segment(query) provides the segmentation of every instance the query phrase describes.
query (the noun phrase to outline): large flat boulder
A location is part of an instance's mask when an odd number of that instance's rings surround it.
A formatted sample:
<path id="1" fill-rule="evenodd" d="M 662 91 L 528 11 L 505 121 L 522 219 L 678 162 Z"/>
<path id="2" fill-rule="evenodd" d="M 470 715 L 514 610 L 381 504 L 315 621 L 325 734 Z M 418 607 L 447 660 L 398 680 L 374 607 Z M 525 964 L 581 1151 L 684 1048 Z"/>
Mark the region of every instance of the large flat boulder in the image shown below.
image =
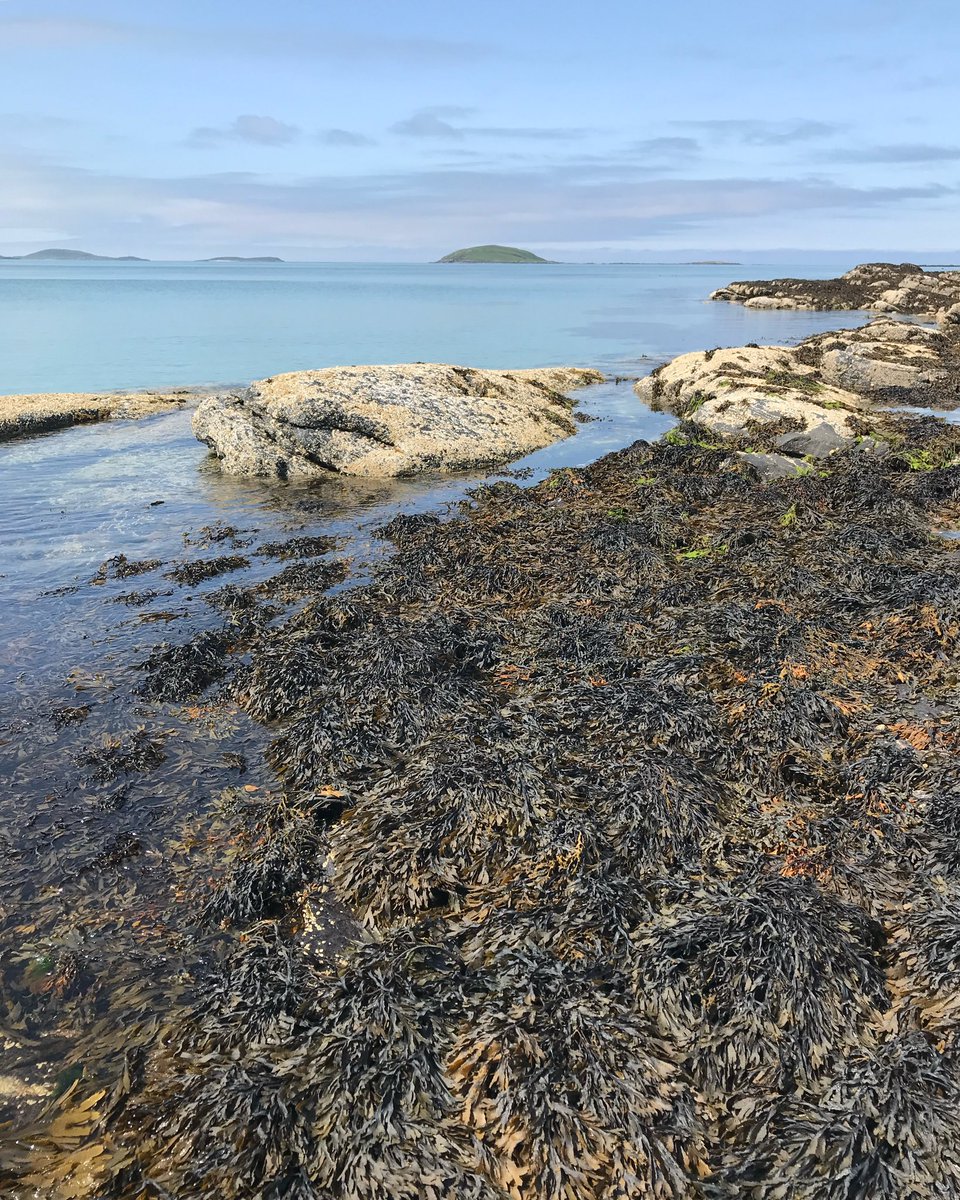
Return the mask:
<path id="1" fill-rule="evenodd" d="M 902 314 L 938 314 L 960 302 L 960 271 L 927 271 L 915 264 L 867 263 L 856 267 L 837 278 L 824 280 L 792 278 L 733 282 L 713 292 L 710 298 L 741 303 L 750 308 L 768 309 L 845 310 L 860 309 Z"/>
<path id="2" fill-rule="evenodd" d="M 340 367 L 283 374 L 256 382 L 241 392 L 208 397 L 199 406 L 192 422 L 196 436 L 220 458 L 223 469 L 235 474 L 287 478 L 310 478 L 334 472 L 354 476 L 400 476 L 435 470 L 461 469 L 510 461 L 571 434 L 575 428 L 569 391 L 603 380 L 599 372 L 573 368 L 509 371 L 484 370 L 439 364 L 406 364 L 402 365 Z"/>

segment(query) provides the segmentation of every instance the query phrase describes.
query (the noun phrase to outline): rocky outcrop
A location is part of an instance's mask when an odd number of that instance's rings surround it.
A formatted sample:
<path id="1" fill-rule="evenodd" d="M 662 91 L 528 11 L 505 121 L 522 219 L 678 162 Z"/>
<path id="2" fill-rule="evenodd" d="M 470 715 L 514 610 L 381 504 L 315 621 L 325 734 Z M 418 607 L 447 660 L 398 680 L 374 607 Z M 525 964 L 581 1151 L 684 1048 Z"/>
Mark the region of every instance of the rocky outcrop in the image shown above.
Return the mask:
<path id="1" fill-rule="evenodd" d="M 824 382 L 815 368 L 800 361 L 795 351 L 783 347 L 745 347 L 684 354 L 637 383 L 636 392 L 653 409 L 668 410 L 724 439 L 776 432 L 773 445 L 792 454 L 823 456 L 853 441 L 856 436 L 851 417 L 868 405 L 859 395 Z"/>
<path id="2" fill-rule="evenodd" d="M 773 452 L 779 455 L 820 458 L 853 445 L 872 452 L 883 452 L 882 440 L 870 436 L 870 417 L 883 407 L 908 406 L 943 409 L 960 407 L 960 307 L 945 314 L 936 330 L 882 318 L 857 329 L 815 335 L 794 348 L 749 346 L 685 354 L 662 366 L 636 384 L 637 395 L 652 408 L 669 411 L 744 452 Z M 774 473 L 785 471 L 787 463 L 766 464 Z"/>
<path id="3" fill-rule="evenodd" d="M 123 418 L 134 419 L 152 415 L 169 409 L 183 407 L 197 395 L 191 388 L 168 392 L 118 393 L 68 393 L 28 394 L 0 396 L 0 441 L 57 430 L 78 424 Z"/>
<path id="4" fill-rule="evenodd" d="M 960 302 L 960 271 L 929 272 L 914 264 L 869 263 L 860 265 L 838 278 L 825 280 L 785 278 L 781 279 L 734 282 L 712 293 L 710 299 L 739 302 L 748 307 L 762 309 L 850 310 L 859 309 L 902 314 L 939 314 Z"/>
<path id="5" fill-rule="evenodd" d="M 599 372 L 569 368 L 511 371 L 480 370 L 437 363 L 383 366 L 353 366 L 283 374 L 254 383 L 243 392 L 207 397 L 194 415 L 194 432 L 221 460 L 224 469 L 236 474 L 288 478 L 309 478 L 334 472 L 355 476 L 401 476 L 432 470 L 460 469 L 512 460 L 571 434 L 575 428 L 568 391 L 603 380 Z"/>
<path id="6" fill-rule="evenodd" d="M 881 319 L 855 329 L 825 333 L 806 339 L 795 351 L 798 360 L 816 369 L 819 378 L 829 385 L 866 396 L 874 404 L 898 404 L 951 410 L 960 404 L 960 304 L 944 314 L 937 328 L 930 328 L 892 319 Z"/>

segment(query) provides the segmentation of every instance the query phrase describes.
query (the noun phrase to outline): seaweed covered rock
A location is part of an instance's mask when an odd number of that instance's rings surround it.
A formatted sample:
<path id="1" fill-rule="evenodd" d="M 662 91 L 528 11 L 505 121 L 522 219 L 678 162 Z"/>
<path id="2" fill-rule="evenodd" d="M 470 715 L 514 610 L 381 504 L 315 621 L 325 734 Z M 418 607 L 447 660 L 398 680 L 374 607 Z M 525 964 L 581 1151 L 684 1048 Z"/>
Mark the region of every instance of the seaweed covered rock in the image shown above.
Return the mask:
<path id="1" fill-rule="evenodd" d="M 781 432 L 775 444 L 795 454 L 821 457 L 854 442 L 856 436 L 851 417 L 867 405 L 856 393 L 828 384 L 792 350 L 775 347 L 740 347 L 687 354 L 674 359 L 634 385 L 639 398 L 655 409 L 665 409 L 691 420 L 719 437 L 741 437 L 777 427 Z"/>
<path id="2" fill-rule="evenodd" d="M 951 409 L 960 404 L 960 329 L 947 320 L 936 329 L 902 321 L 881 319 L 856 329 L 831 332 L 806 339 L 797 350 L 798 359 L 816 368 L 823 383 L 862 395 L 873 402 Z"/>
<path id="3" fill-rule="evenodd" d="M 734 441 L 743 453 L 771 452 L 823 458 L 838 450 L 855 445 L 866 451 L 882 450 L 882 436 L 868 438 L 874 415 L 887 405 L 950 409 L 960 404 L 960 325 L 944 319 L 935 329 L 882 318 L 859 328 L 814 335 L 795 347 L 747 346 L 688 353 L 661 366 L 635 385 L 636 394 L 652 408 L 668 410 L 721 439 Z M 776 461 L 755 463 L 765 475 L 788 474 Z"/>
<path id="4" fill-rule="evenodd" d="M 506 372 L 433 364 L 409 365 L 344 367 L 290 373 L 259 381 L 241 393 L 208 397 L 200 405 L 192 422 L 197 437 L 214 451 L 227 472 L 293 479 L 334 472 L 356 476 L 395 476 L 492 464 L 512 460 L 575 432 L 568 391 L 601 381 L 598 371 L 563 368 Z"/>
<path id="5" fill-rule="evenodd" d="M 740 302 L 748 307 L 761 309 L 782 308 L 818 310 L 842 310 L 861 309 L 904 314 L 936 314 L 960 302 L 960 271 L 927 271 L 914 264 L 869 263 L 857 266 L 838 278 L 825 280 L 788 278 L 734 282 L 713 292 L 710 299 Z"/>

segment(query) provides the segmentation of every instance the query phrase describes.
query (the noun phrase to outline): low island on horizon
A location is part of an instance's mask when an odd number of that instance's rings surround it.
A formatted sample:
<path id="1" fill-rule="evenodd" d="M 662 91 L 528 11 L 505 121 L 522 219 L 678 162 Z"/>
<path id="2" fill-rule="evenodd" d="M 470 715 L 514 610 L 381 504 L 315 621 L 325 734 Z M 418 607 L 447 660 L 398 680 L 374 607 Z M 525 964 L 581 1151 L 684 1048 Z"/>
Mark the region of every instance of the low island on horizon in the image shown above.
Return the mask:
<path id="1" fill-rule="evenodd" d="M 80 250 L 63 248 L 48 248 L 21 255 L 0 255 L 0 261 L 73 261 L 148 262 L 155 261 L 144 257 L 131 255 L 115 256 L 103 255 Z M 240 256 L 224 255 L 188 261 L 213 263 L 226 262 L 280 263 L 286 261 L 276 256 Z"/>
<path id="2" fill-rule="evenodd" d="M 545 259 L 530 251 L 518 248 L 498 245 L 480 245 L 454 251 L 437 260 L 440 263 L 497 263 L 502 264 L 529 263 L 548 264 L 552 261 Z"/>

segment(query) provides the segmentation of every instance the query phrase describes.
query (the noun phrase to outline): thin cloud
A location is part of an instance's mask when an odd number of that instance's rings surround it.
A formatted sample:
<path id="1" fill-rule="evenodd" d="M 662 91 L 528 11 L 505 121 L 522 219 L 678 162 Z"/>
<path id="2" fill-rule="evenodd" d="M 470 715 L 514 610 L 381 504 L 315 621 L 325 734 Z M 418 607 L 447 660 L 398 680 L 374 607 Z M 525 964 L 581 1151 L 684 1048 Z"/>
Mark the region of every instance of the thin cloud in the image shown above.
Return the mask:
<path id="1" fill-rule="evenodd" d="M 917 143 L 900 143 L 856 148 L 837 149 L 824 156 L 834 162 L 889 164 L 931 163 L 960 161 L 960 147 Z"/>
<path id="2" fill-rule="evenodd" d="M 698 140 L 690 137 L 675 137 L 663 136 L 639 140 L 631 144 L 628 149 L 629 154 L 646 159 L 661 160 L 692 160 L 700 154 L 700 144 Z"/>
<path id="3" fill-rule="evenodd" d="M 365 175 L 330 175 L 284 180 L 250 172 L 203 174 L 174 178 L 144 178 L 54 165 L 40 158 L 9 156 L 3 164 L 6 219 L 10 226 L 60 228 L 81 246 L 85 240 L 116 247 L 116 253 L 165 253 L 167 248 L 193 246 L 198 253 L 211 244 L 266 245 L 279 236 L 306 246 L 330 239 L 383 246 L 432 247 L 439 241 L 466 242 L 477 228 L 495 221 L 500 239 L 538 244 L 595 240 L 599 231 L 607 241 L 629 241 L 641 237 L 699 234 L 723 241 L 762 218 L 779 219 L 788 214 L 859 216 L 871 211 L 921 214 L 927 204 L 954 205 L 959 191 L 942 185 L 860 188 L 825 179 L 710 178 L 676 179 L 598 178 L 590 166 L 573 167 L 569 162 L 516 170 L 454 168 Z"/>
<path id="4" fill-rule="evenodd" d="M 501 53 L 494 45 L 472 41 L 351 33 L 336 29 L 286 29 L 270 25 L 255 29 L 218 26 L 184 29 L 166 26 L 53 17 L 13 17 L 0 20 L 0 49 L 45 48 L 49 49 L 111 46 L 120 42 L 139 45 L 146 50 L 200 56 L 307 58 L 341 61 L 384 61 L 422 67 L 479 62 Z"/>
<path id="5" fill-rule="evenodd" d="M 454 124 L 452 118 L 464 118 L 472 115 L 475 110 L 453 106 L 436 106 L 420 110 L 408 118 L 394 123 L 390 128 L 390 132 L 401 136 L 426 139 L 459 140 L 476 137 L 508 140 L 557 141 L 575 140 L 586 135 L 590 130 L 577 127 L 530 127 L 482 126 Z"/>
<path id="6" fill-rule="evenodd" d="M 318 141 L 325 145 L 344 147 L 363 147 L 375 145 L 374 140 L 358 132 L 337 128 L 331 128 L 320 131 L 316 136 Z"/>
<path id="7" fill-rule="evenodd" d="M 786 121 L 767 121 L 752 119 L 719 119 L 698 121 L 675 121 L 674 125 L 699 130 L 706 139 L 722 141 L 735 141 L 746 145 L 765 146 L 780 146 L 830 137 L 841 131 L 842 125 L 822 121 L 801 119 Z"/>
<path id="8" fill-rule="evenodd" d="M 76 48 L 88 45 L 113 44 L 130 39 L 133 35 L 131 27 L 116 23 L 90 20 L 55 17 L 27 18 L 14 17 L 0 20 L 0 49 L 17 50 L 31 48 Z"/>
<path id="9" fill-rule="evenodd" d="M 395 123 L 390 128 L 390 132 L 406 137 L 425 138 L 458 139 L 464 136 L 463 130 L 454 126 L 433 112 L 423 111 Z"/>
<path id="10" fill-rule="evenodd" d="M 224 127 L 201 127 L 194 129 L 187 142 L 196 147 L 207 147 L 226 142 L 240 142 L 257 145 L 273 147 L 287 145 L 296 140 L 300 135 L 299 128 L 269 116 L 245 114 L 237 117 L 231 125 Z"/>

